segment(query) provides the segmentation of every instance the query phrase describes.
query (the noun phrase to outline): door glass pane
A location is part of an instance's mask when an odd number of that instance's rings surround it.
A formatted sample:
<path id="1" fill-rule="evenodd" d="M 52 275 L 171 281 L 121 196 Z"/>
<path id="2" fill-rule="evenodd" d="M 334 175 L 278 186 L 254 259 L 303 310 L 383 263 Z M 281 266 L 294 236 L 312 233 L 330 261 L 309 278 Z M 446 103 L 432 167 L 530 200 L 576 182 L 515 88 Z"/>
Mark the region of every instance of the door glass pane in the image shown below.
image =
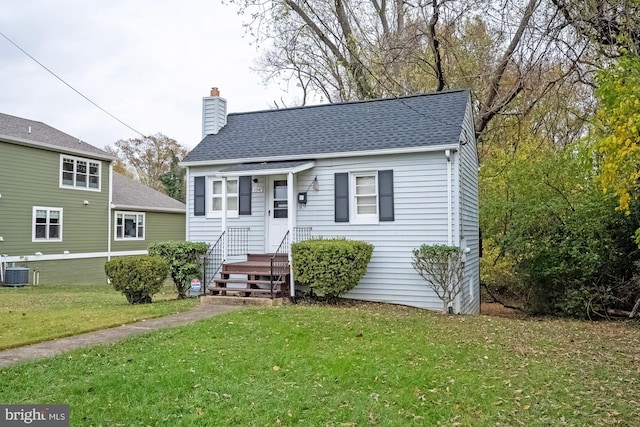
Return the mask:
<path id="1" fill-rule="evenodd" d="M 287 199 L 287 181 L 285 180 L 276 180 L 278 181 L 274 181 L 274 199 Z"/>
<path id="2" fill-rule="evenodd" d="M 288 197 L 287 184 L 287 180 L 275 180 L 273 186 L 273 218 L 288 218 L 288 203 L 287 199 Z"/>

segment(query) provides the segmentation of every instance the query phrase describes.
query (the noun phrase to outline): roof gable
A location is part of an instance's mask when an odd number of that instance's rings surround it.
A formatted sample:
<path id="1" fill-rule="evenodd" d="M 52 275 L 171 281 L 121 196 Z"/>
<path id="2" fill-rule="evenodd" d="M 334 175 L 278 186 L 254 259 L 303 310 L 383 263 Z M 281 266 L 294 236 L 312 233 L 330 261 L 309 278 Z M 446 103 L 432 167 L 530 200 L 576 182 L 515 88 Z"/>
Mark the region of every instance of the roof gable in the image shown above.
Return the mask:
<path id="1" fill-rule="evenodd" d="M 57 151 L 89 156 L 106 160 L 114 160 L 115 158 L 103 150 L 93 146 L 44 123 L 36 121 L 0 113 L 0 139 Z"/>
<path id="2" fill-rule="evenodd" d="M 364 101 L 242 113 L 232 113 L 227 116 L 227 125 L 215 135 L 208 135 L 184 158 L 183 163 L 231 160 L 244 160 L 278 158 L 301 159 L 321 155 L 337 154 L 344 155 L 383 150 L 455 144 L 459 142 L 470 93 L 465 90 L 450 91 L 396 98 Z"/>

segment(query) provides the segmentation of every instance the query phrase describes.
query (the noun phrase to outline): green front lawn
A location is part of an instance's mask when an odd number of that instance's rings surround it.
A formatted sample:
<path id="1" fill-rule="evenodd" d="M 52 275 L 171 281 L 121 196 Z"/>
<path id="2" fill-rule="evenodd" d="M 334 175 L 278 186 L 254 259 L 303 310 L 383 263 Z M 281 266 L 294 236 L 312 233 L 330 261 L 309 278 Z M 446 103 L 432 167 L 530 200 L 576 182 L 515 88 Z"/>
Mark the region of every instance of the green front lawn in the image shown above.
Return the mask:
<path id="1" fill-rule="evenodd" d="M 154 303 L 133 306 L 128 303 L 125 296 L 105 284 L 99 285 L 43 285 L 19 287 L 0 287 L 0 350 L 115 326 L 192 309 L 198 302 L 194 299 L 177 301 L 175 291 L 169 283 L 153 299 Z"/>
<path id="2" fill-rule="evenodd" d="M 74 351 L 59 357 L 0 370 L 0 403 L 69 403 L 72 426 L 271 426 L 276 425 L 339 426 L 438 426 L 557 426 L 638 425 L 640 418 L 640 329 L 628 324 L 583 322 L 560 320 L 518 320 L 480 316 L 445 316 L 406 307 L 373 304 L 348 307 L 296 306 L 238 310 L 184 327 L 167 329 L 128 339 L 118 344 Z"/>

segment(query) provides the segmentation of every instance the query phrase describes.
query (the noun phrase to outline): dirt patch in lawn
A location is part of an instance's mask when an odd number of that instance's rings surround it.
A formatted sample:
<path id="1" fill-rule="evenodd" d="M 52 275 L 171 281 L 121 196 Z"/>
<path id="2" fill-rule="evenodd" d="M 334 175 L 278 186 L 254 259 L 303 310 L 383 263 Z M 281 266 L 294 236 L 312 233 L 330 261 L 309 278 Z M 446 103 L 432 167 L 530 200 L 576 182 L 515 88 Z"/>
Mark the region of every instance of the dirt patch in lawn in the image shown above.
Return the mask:
<path id="1" fill-rule="evenodd" d="M 484 315 L 501 317 L 514 318 L 521 318 L 526 316 L 522 311 L 506 307 L 502 304 L 497 302 L 481 302 L 480 314 Z"/>

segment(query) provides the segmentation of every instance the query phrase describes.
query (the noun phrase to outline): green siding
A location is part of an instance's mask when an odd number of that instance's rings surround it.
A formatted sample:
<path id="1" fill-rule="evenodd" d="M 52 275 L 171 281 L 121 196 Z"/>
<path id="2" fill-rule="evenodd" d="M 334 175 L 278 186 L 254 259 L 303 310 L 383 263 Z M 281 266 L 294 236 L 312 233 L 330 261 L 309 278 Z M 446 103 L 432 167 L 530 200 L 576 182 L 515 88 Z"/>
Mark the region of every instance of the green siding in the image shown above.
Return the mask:
<path id="1" fill-rule="evenodd" d="M 107 252 L 108 187 L 109 163 L 103 161 L 101 172 L 101 192 L 59 188 L 60 166 L 60 153 L 41 149 L 17 145 L 0 141 L 0 230 L 0 236 L 4 237 L 0 245 L 0 253 L 12 256 L 33 255 L 36 251 L 45 254 L 62 254 L 65 250 L 72 253 Z M 32 242 L 33 206 L 54 207 L 63 208 L 62 242 Z M 89 201 L 88 205 L 83 204 L 84 200 Z"/>
<path id="2" fill-rule="evenodd" d="M 135 240 L 123 241 L 114 239 L 115 233 L 115 212 L 119 210 L 115 210 L 112 214 L 112 251 L 116 252 L 123 251 L 146 250 L 150 244 L 159 241 L 166 241 L 170 240 L 177 241 L 185 241 L 185 236 L 186 218 L 184 213 L 172 213 L 150 212 L 145 213 L 145 240 Z M 143 211 L 137 211 L 131 210 L 131 212 L 145 212 Z"/>
<path id="3" fill-rule="evenodd" d="M 30 283 L 32 283 L 34 270 L 39 273 L 39 284 L 85 284 L 90 285 L 103 284 L 107 282 L 106 276 L 104 272 L 104 265 L 107 259 L 105 257 L 97 258 L 44 261 L 31 261 L 27 263 L 20 263 L 20 265 L 30 268 Z"/>

